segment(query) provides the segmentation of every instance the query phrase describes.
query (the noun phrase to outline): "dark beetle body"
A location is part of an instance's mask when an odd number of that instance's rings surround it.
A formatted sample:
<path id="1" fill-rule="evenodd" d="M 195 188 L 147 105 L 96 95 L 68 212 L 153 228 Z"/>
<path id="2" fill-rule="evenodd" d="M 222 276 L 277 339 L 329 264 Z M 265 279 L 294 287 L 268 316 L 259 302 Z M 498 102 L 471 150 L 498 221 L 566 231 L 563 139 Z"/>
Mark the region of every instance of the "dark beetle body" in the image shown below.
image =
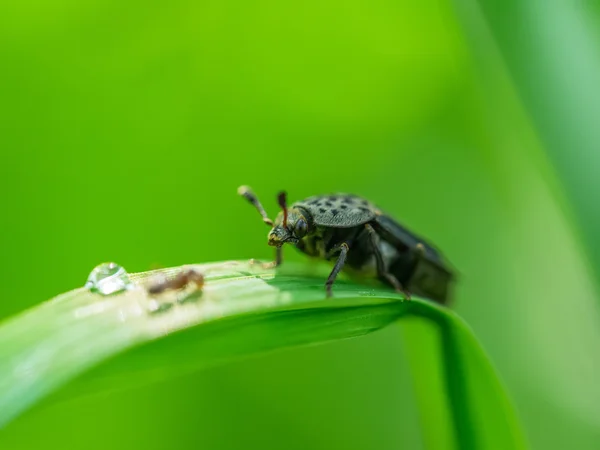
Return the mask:
<path id="1" fill-rule="evenodd" d="M 389 272 L 411 293 L 443 303 L 447 303 L 452 275 L 440 255 L 433 247 L 386 215 L 371 203 L 355 195 L 339 194 L 312 197 L 296 203 L 290 207 L 302 209 L 310 215 L 316 224 L 316 232 L 301 239 L 295 246 L 309 256 L 325 258 L 338 242 L 351 242 L 346 264 L 355 272 L 364 276 L 374 276 L 389 284 L 388 280 L 378 273 L 370 234 L 364 225 L 368 223 L 373 227 L 379 237 L 377 245 Z M 424 247 L 422 253 L 416 250 L 418 243 Z M 327 258 L 331 260 L 337 256 L 337 252 Z"/>
<path id="2" fill-rule="evenodd" d="M 336 194 L 311 197 L 295 203 L 288 210 L 285 204 L 285 194 L 280 194 L 283 211 L 279 214 L 269 235 L 269 244 L 278 247 L 278 263 L 281 262 L 280 249 L 283 243 L 290 243 L 309 256 L 338 261 L 326 285 L 329 293 L 338 271 L 342 269 L 360 276 L 375 277 L 403 292 L 408 292 L 443 303 L 448 302 L 453 275 L 438 252 L 429 244 L 380 211 L 375 205 L 360 197 L 348 194 Z M 260 205 L 248 189 L 243 195 Z M 265 221 L 271 222 L 261 210 Z"/>

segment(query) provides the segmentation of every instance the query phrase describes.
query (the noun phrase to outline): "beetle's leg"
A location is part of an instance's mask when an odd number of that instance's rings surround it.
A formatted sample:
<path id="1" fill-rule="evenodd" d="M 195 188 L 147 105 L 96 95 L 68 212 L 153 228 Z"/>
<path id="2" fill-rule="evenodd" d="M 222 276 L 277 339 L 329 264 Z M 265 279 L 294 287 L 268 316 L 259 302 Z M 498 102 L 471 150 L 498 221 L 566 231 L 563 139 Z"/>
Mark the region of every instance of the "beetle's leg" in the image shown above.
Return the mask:
<path id="1" fill-rule="evenodd" d="M 402 293 L 408 301 L 411 298 L 410 293 L 406 290 L 395 276 L 388 271 L 385 262 L 378 246 L 378 237 L 376 232 L 370 224 L 366 224 L 365 227 L 369 235 L 372 248 L 376 260 L 377 270 L 378 274 L 383 277 L 393 286 L 396 291 Z"/>
<path id="2" fill-rule="evenodd" d="M 337 261 L 326 282 L 325 286 L 327 295 L 328 298 L 332 296 L 332 286 L 338 274 L 343 267 L 349 250 L 349 246 L 345 241 L 343 243 L 333 249 L 330 253 L 331 253 L 339 249 L 340 251 Z"/>
<path id="3" fill-rule="evenodd" d="M 282 247 L 276 247 L 275 260 L 271 262 L 267 263 L 264 263 L 262 267 L 266 269 L 270 269 L 273 268 L 278 267 L 282 264 L 283 260 L 283 251 Z"/>

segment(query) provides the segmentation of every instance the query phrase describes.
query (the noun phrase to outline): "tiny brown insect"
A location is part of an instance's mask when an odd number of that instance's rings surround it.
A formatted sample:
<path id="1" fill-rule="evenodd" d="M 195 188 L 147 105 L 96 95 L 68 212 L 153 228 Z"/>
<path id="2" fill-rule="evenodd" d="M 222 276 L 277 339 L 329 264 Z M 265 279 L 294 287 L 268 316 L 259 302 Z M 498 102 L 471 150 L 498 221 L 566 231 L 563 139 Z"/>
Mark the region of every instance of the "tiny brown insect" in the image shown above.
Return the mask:
<path id="1" fill-rule="evenodd" d="M 168 290 L 177 290 L 182 289 L 191 284 L 195 285 L 196 290 L 201 290 L 204 284 L 204 275 L 193 269 L 188 269 L 181 272 L 174 278 L 159 282 L 152 285 L 147 289 L 148 293 L 153 295 L 160 294 Z"/>

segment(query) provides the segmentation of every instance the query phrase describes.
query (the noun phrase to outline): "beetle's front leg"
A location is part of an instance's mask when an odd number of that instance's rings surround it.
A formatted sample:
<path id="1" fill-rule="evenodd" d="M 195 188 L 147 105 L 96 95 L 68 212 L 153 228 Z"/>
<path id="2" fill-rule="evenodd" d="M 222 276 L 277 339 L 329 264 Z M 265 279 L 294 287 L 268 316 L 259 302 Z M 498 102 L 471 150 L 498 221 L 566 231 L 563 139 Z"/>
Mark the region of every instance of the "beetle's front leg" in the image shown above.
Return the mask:
<path id="1" fill-rule="evenodd" d="M 349 250 L 349 244 L 344 242 L 327 253 L 327 259 L 335 252 L 339 250 L 340 252 L 337 260 L 335 265 L 330 274 L 325 284 L 327 297 L 330 298 L 332 295 L 332 286 L 338 274 L 343 267 Z"/>
<path id="2" fill-rule="evenodd" d="M 283 254 L 282 247 L 276 247 L 275 258 L 275 260 L 271 262 L 262 264 L 264 265 L 261 266 L 266 269 L 270 269 L 278 267 L 282 264 L 283 260 Z"/>

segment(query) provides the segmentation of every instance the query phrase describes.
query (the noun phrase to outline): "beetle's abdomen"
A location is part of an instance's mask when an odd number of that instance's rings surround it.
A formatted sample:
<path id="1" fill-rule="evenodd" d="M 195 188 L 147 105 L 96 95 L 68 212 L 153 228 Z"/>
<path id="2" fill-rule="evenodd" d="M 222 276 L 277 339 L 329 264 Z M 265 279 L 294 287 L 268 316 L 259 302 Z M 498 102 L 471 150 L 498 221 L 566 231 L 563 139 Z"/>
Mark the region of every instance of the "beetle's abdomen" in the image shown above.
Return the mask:
<path id="1" fill-rule="evenodd" d="M 409 251 L 401 253 L 397 259 L 388 267 L 390 271 L 410 293 L 418 296 L 425 297 L 443 304 L 447 302 L 449 294 L 449 287 L 452 281 L 452 275 L 427 259 L 418 256 L 412 252 Z"/>
<path id="2" fill-rule="evenodd" d="M 422 296 L 441 303 L 446 303 L 449 295 L 449 286 L 452 280 L 451 274 L 428 259 L 421 257 L 414 251 L 408 248 L 399 249 L 385 240 L 379 238 L 377 245 L 387 271 L 391 274 L 411 293 L 417 296 Z M 376 259 L 369 236 L 360 235 L 357 244 L 349 251 L 348 262 L 352 272 L 360 276 L 378 278 L 384 283 L 389 284 L 389 280 L 378 272 Z"/>
<path id="3" fill-rule="evenodd" d="M 416 295 L 431 299 L 440 303 L 444 304 L 448 303 L 450 295 L 450 288 L 453 278 L 451 273 L 443 269 L 426 259 L 418 259 L 414 264 L 411 273 L 410 279 L 406 284 L 408 290 Z"/>

